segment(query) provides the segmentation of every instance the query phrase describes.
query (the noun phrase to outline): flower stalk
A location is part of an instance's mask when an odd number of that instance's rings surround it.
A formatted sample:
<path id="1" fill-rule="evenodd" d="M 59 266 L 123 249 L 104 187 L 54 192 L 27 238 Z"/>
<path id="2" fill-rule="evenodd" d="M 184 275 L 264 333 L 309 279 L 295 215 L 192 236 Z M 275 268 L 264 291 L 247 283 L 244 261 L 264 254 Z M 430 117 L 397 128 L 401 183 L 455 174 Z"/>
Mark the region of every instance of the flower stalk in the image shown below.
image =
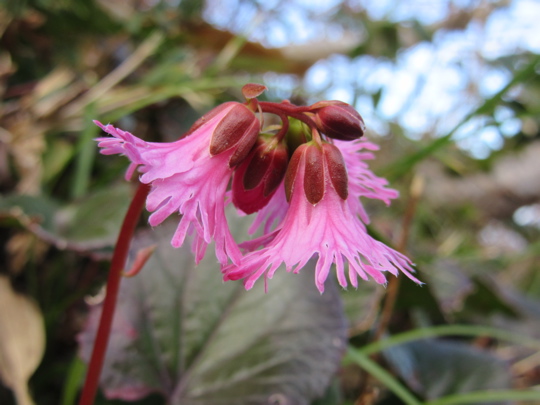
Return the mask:
<path id="1" fill-rule="evenodd" d="M 98 328 L 88 369 L 79 403 L 79 405 L 92 405 L 95 398 L 106 351 L 108 344 L 112 323 L 117 301 L 118 292 L 130 245 L 137 223 L 145 204 L 146 199 L 150 190 L 150 186 L 146 184 L 140 183 L 126 214 L 119 233 L 111 262 L 106 288 L 106 295 L 103 304 Z"/>

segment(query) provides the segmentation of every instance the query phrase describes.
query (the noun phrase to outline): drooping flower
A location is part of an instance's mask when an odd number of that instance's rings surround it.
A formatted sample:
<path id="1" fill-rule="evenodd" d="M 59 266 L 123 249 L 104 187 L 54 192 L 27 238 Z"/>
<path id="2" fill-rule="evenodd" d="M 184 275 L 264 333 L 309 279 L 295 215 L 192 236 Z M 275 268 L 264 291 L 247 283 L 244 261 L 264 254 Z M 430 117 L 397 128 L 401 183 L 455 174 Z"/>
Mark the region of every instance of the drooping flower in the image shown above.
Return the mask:
<path id="1" fill-rule="evenodd" d="M 389 205 L 392 199 L 398 198 L 400 192 L 387 187 L 388 183 L 386 179 L 377 176 L 370 170 L 366 161 L 374 159 L 373 151 L 380 149 L 377 145 L 368 141 L 358 139 L 350 142 L 334 140 L 334 145 L 339 149 L 343 156 L 348 176 L 348 196 L 347 201 L 353 214 L 357 214 L 365 225 L 370 224 L 370 219 L 360 198 L 378 199 Z M 253 234 L 263 225 L 263 234 L 268 234 L 275 222 L 280 222 L 286 215 L 289 205 L 286 200 L 284 187 L 282 183 L 269 202 L 257 212 L 256 216 L 249 230 L 249 234 Z"/>
<path id="2" fill-rule="evenodd" d="M 360 139 L 365 131 L 364 120 L 352 106 L 338 101 L 322 101 L 309 106 L 297 106 L 287 101 L 276 103 L 256 100 L 266 87 L 249 83 L 242 90 L 246 100 L 244 104 L 229 102 L 216 108 L 196 122 L 186 136 L 175 142 L 162 144 L 144 141 L 110 125 L 96 124 L 113 137 L 98 139 L 103 154 L 124 154 L 132 161 L 125 177 L 130 178 L 137 168 L 141 174 L 139 181 L 152 186 L 146 201 L 151 225 L 158 225 L 174 213 L 181 216 L 171 244 L 176 247 L 182 246 L 187 234 L 193 234 L 193 246 L 197 262 L 201 260 L 209 243 L 215 241 L 216 253 L 226 280 L 244 279 L 245 287 L 250 289 L 259 277 L 269 279 L 282 264 L 290 272 L 299 272 L 311 257 L 317 256 L 315 283 L 321 293 L 333 263 L 336 267 L 337 279 L 342 286 L 358 286 L 358 277 L 386 283 L 385 271 L 396 275 L 401 272 L 416 281 L 408 258 L 371 237 L 366 230 L 369 219 L 360 198 L 380 199 L 387 204 L 399 194 L 388 187 L 386 179 L 375 176 L 364 161 L 374 158 L 371 151 L 378 149 L 376 145 Z M 243 257 L 229 230 L 224 211 L 225 206 L 232 202 L 240 215 L 255 213 L 256 217 L 248 231 L 251 235 L 262 228 L 262 236 L 239 245 L 247 252 Z M 254 112 L 273 114 L 281 120 L 281 124 L 262 128 L 263 116 L 258 119 Z"/>
<path id="3" fill-rule="evenodd" d="M 295 151 L 286 174 L 286 189 L 290 205 L 286 215 L 279 227 L 271 233 L 241 245 L 251 251 L 244 256 L 241 263 L 228 265 L 222 268 L 225 280 L 243 279 L 246 289 L 252 288 L 257 279 L 264 275 L 265 280 L 272 278 L 276 270 L 283 264 L 288 272 L 299 272 L 313 255 L 318 255 L 315 273 L 315 284 L 322 293 L 332 264 L 335 263 L 338 282 L 343 288 L 348 285 L 344 263 L 348 263 L 348 280 L 354 287 L 358 287 L 358 277 L 367 280 L 369 276 L 379 283 L 384 284 L 386 279 L 383 273 L 388 272 L 396 275 L 401 271 L 413 280 L 411 263 L 408 258 L 368 235 L 364 226 L 348 202 L 348 182 L 346 170 L 346 163 L 337 147 L 327 143 L 319 144 L 311 142 L 301 146 Z M 253 250 L 262 245 L 261 249 Z"/>
<path id="4" fill-rule="evenodd" d="M 137 167 L 141 175 L 139 181 L 152 186 L 146 202 L 147 208 L 152 214 L 149 219 L 150 225 L 155 226 L 163 222 L 166 218 L 175 213 L 180 214 L 181 218 L 172 240 L 172 246 L 177 247 L 182 245 L 188 233 L 194 233 L 193 248 L 196 254 L 196 260 L 200 261 L 204 255 L 208 244 L 214 239 L 217 258 L 221 264 L 227 264 L 229 257 L 233 263 L 240 263 L 241 253 L 229 230 L 224 211 L 225 195 L 234 167 L 247 156 L 257 139 L 260 129 L 260 124 L 254 113 L 243 104 L 231 102 L 216 108 L 196 122 L 188 134 L 176 142 L 168 143 L 145 142 L 130 133 L 96 121 L 95 123 L 114 138 L 98 138 L 101 153 L 106 155 L 119 154 L 127 156 L 131 163 L 126 174 L 128 180 Z"/>

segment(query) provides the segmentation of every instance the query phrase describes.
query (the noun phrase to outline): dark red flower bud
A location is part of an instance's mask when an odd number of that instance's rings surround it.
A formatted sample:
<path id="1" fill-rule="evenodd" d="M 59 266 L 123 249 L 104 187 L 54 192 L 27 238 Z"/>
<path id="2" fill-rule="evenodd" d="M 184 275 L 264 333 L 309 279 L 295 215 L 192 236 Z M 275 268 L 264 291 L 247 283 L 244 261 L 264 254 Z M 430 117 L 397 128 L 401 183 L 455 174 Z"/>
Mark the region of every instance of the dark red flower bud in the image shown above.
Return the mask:
<path id="1" fill-rule="evenodd" d="M 345 162 L 340 150 L 334 145 L 327 143 L 323 143 L 323 152 L 327 169 L 332 185 L 336 191 L 337 194 L 344 200 L 346 200 L 348 196 L 348 177 Z"/>
<path id="2" fill-rule="evenodd" d="M 313 142 L 309 142 L 298 147 L 294 153 L 289 164 L 285 177 L 285 187 L 287 199 L 290 202 L 294 191 L 298 192 L 296 180 L 300 166 L 300 162 L 304 159 L 304 164 L 303 168 L 304 172 L 303 191 L 308 201 L 312 204 L 317 204 L 323 198 L 325 190 L 323 151 L 320 145 Z"/>
<path id="3" fill-rule="evenodd" d="M 314 120 L 322 133 L 331 138 L 348 141 L 354 140 L 362 137 L 365 131 L 365 125 L 363 120 L 359 113 L 350 105 L 339 101 L 323 101 L 310 106 L 310 111 L 315 113 Z"/>
<path id="4" fill-rule="evenodd" d="M 259 210 L 265 206 L 273 195 L 283 179 L 287 168 L 288 156 L 287 148 L 283 144 L 273 145 L 261 138 L 246 158 L 239 165 L 235 171 L 232 184 L 232 196 L 234 205 L 245 213 L 250 214 Z"/>
<path id="5" fill-rule="evenodd" d="M 260 123 L 255 114 L 244 105 L 239 103 L 233 103 L 235 104 L 229 112 L 223 117 L 214 130 L 210 144 L 210 154 L 217 155 L 234 147 L 235 149 L 229 161 L 229 166 L 234 167 L 244 160 L 249 153 L 256 141 L 260 131 Z"/>

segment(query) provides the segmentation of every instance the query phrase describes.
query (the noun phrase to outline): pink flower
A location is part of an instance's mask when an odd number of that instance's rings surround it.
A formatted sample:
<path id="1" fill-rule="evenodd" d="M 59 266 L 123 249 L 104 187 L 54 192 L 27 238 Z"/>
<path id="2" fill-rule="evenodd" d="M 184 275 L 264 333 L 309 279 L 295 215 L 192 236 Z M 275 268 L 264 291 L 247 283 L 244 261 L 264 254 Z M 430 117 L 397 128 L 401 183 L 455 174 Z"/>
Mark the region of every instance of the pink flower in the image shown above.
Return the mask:
<path id="1" fill-rule="evenodd" d="M 140 182 L 153 185 L 146 201 L 147 208 L 152 214 L 149 219 L 150 225 L 155 226 L 163 222 L 166 218 L 175 213 L 182 215 L 178 226 L 172 240 L 172 246 L 177 247 L 182 245 L 188 233 L 195 233 L 193 246 L 197 262 L 203 258 L 208 244 L 214 239 L 217 258 L 221 264 L 227 264 L 229 257 L 233 263 L 240 263 L 241 253 L 229 230 L 224 211 L 226 190 L 233 172 L 232 166 L 244 159 L 257 139 L 260 127 L 255 115 L 242 104 L 232 102 L 224 104 L 213 110 L 197 122 L 186 136 L 175 142 L 169 143 L 146 142 L 125 131 L 95 121 L 95 123 L 114 138 L 97 138 L 102 155 L 121 154 L 127 156 L 131 163 L 126 174 L 128 180 L 136 168 L 140 169 Z"/>
<path id="2" fill-rule="evenodd" d="M 255 99 L 266 87 L 249 83 L 242 90 L 246 100 L 245 104 L 233 102 L 222 104 L 196 122 L 186 136 L 176 142 L 168 143 L 146 142 L 125 131 L 95 122 L 113 138 L 98 138 L 102 154 L 123 154 L 132 161 L 125 176 L 129 179 L 137 168 L 141 174 L 140 182 L 152 185 L 145 205 L 152 214 L 148 222 L 154 227 L 175 213 L 181 216 L 172 241 L 174 247 L 180 247 L 188 234 L 193 234 L 193 248 L 197 262 L 203 258 L 208 244 L 213 241 L 225 280 L 243 279 L 248 290 L 262 276 L 268 280 L 282 264 L 288 272 L 299 272 L 312 257 L 316 256 L 315 285 L 322 292 L 331 267 L 335 263 L 338 282 L 345 288 L 349 283 L 357 287 L 359 277 L 365 280 L 371 277 L 378 283 L 386 283 L 385 271 L 397 275 L 400 271 L 414 280 L 412 265 L 408 258 L 369 236 L 366 229 L 369 219 L 360 198 L 379 199 L 387 204 L 399 194 L 387 186 L 387 180 L 373 175 L 365 161 L 373 158 L 371 151 L 378 149 L 376 145 L 359 139 L 365 132 L 364 120 L 352 106 L 338 101 L 322 101 L 311 106 L 296 106 L 289 102 L 274 103 Z M 230 203 L 237 207 L 239 215 L 257 213 L 248 233 L 262 229 L 262 236 L 237 245 L 230 232 L 223 209 Z M 261 130 L 262 113 L 273 114 L 282 120 L 280 126 L 273 125 Z M 240 246 L 247 252 L 242 256 Z M 260 112 L 261 122 L 256 117 Z"/>
<path id="3" fill-rule="evenodd" d="M 359 197 L 382 200 L 386 205 L 390 205 L 390 200 L 397 198 L 399 195 L 398 191 L 386 187 L 389 182 L 385 179 L 377 176 L 369 169 L 368 164 L 364 161 L 374 159 L 374 155 L 370 152 L 380 149 L 377 145 L 368 141 L 358 139 L 353 141 L 347 141 L 333 140 L 334 144 L 340 151 L 343 156 L 345 165 L 347 169 L 348 181 L 348 192 L 349 196 L 347 199 L 351 212 L 357 214 L 364 224 L 370 224 L 370 219 Z M 283 183 L 266 206 L 257 212 L 256 217 L 248 232 L 252 234 L 264 223 L 264 234 L 270 232 L 271 226 L 275 221 L 280 222 L 285 216 L 289 205 L 286 200 Z"/>
<path id="4" fill-rule="evenodd" d="M 389 272 L 397 276 L 400 270 L 413 280 L 411 263 L 408 258 L 369 236 L 356 211 L 352 213 L 348 197 L 357 198 L 353 195 L 348 196 L 347 188 L 350 183 L 347 178 L 345 163 L 338 148 L 328 143 L 320 145 L 310 142 L 299 147 L 292 157 L 286 176 L 286 188 L 290 203 L 286 216 L 276 230 L 271 233 L 241 245 L 251 250 L 259 246 L 264 246 L 259 250 L 251 251 L 244 256 L 241 262 L 225 266 L 222 270 L 225 280 L 243 279 L 246 289 L 252 288 L 257 279 L 264 275 L 265 281 L 272 278 L 276 270 L 284 263 L 288 272 L 299 272 L 313 255 L 318 255 L 315 273 L 315 283 L 319 291 L 323 292 L 325 282 L 329 274 L 331 265 L 335 263 L 338 283 L 345 288 L 348 284 L 346 275 L 345 262 L 348 262 L 348 279 L 354 287 L 358 287 L 358 277 L 367 280 L 369 276 L 382 285 L 387 282 L 383 272 Z M 367 177 L 375 180 L 374 193 L 382 183 L 371 176 Z"/>

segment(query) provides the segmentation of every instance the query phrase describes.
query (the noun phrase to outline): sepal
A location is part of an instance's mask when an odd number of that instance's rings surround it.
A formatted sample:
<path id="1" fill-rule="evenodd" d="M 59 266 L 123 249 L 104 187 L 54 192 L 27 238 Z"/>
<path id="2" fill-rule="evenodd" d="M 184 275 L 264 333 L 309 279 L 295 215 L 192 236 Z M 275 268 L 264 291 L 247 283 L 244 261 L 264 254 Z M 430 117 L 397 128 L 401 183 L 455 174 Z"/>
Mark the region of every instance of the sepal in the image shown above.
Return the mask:
<path id="1" fill-rule="evenodd" d="M 242 93 L 246 100 L 250 100 L 257 97 L 263 93 L 265 91 L 269 89 L 265 86 L 260 84 L 254 83 L 248 83 L 242 87 Z"/>
<path id="2" fill-rule="evenodd" d="M 304 192 L 307 199 L 311 204 L 315 205 L 323 198 L 325 191 L 324 166 L 322 149 L 320 145 L 314 143 L 307 148 L 306 147 L 305 156 Z"/>
<path id="3" fill-rule="evenodd" d="M 232 148 L 236 148 L 229 160 L 229 167 L 234 167 L 244 160 L 254 145 L 260 132 L 260 123 L 255 114 L 244 105 L 239 103 L 233 103 L 235 104 L 220 121 L 214 130 L 210 144 L 210 154 L 215 156 Z"/>
<path id="4" fill-rule="evenodd" d="M 327 143 L 323 143 L 323 153 L 325 162 L 332 185 L 341 199 L 346 200 L 348 196 L 348 178 L 346 166 L 343 156 L 339 148 L 334 145 Z"/>

